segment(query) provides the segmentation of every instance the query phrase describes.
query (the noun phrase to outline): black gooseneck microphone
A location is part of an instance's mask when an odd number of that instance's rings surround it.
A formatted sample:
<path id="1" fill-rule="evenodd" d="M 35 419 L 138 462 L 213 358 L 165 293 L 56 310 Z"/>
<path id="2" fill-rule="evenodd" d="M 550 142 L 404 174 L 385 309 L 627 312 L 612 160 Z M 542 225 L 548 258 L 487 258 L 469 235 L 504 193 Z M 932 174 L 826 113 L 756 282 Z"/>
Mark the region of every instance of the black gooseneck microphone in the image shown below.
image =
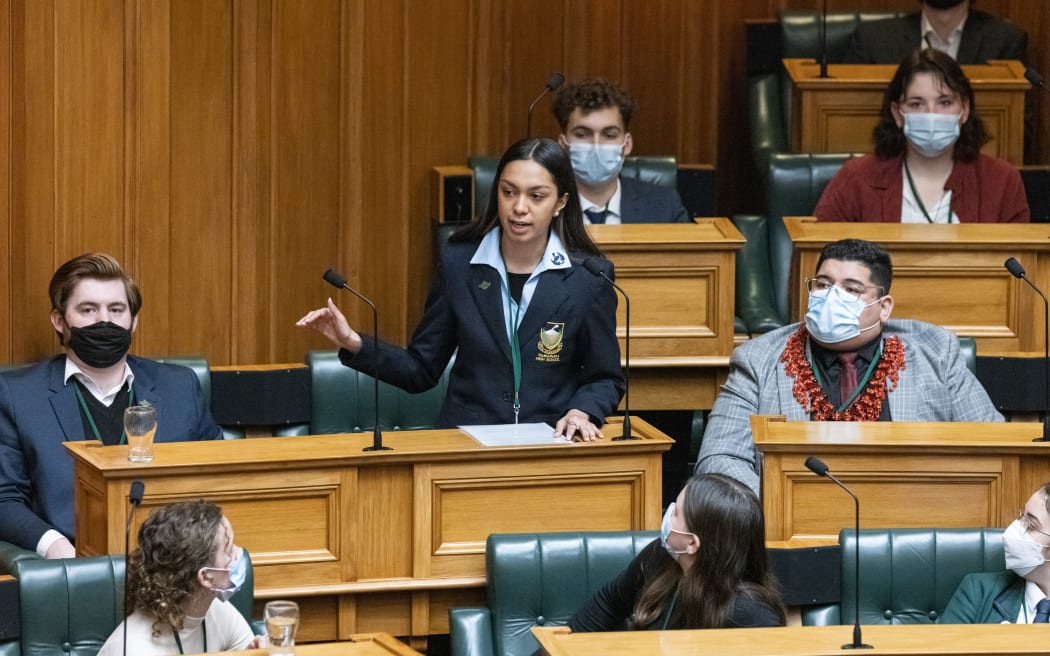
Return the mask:
<path id="1" fill-rule="evenodd" d="M 819 78 L 828 78 L 827 45 L 827 23 L 828 1 L 824 0 L 822 10 L 820 41 L 820 71 Z"/>
<path id="2" fill-rule="evenodd" d="M 860 619 L 860 565 L 859 542 L 859 501 L 855 493 L 830 473 L 826 464 L 814 456 L 809 456 L 805 462 L 805 466 L 811 471 L 819 476 L 828 478 L 851 496 L 855 503 L 855 619 L 853 633 L 853 642 L 842 646 L 842 649 L 873 649 L 872 645 L 866 644 L 862 642 Z"/>
<path id="3" fill-rule="evenodd" d="M 526 138 L 531 138 L 531 122 L 533 110 L 536 105 L 542 97 L 544 97 L 547 93 L 556 91 L 564 83 L 565 79 L 564 75 L 559 72 L 554 72 L 548 79 L 543 89 L 530 105 L 527 114 L 527 127 Z"/>
<path id="4" fill-rule="evenodd" d="M 1045 91 L 1050 92 L 1050 88 L 1047 87 L 1043 76 L 1033 69 L 1026 67 L 1024 74 L 1025 77 L 1034 87 L 1041 88 Z"/>
<path id="5" fill-rule="evenodd" d="M 630 302 L 628 294 L 604 272 L 600 265 L 600 257 L 590 257 L 583 262 L 584 267 L 593 274 L 604 279 L 610 284 L 624 297 L 626 304 L 625 367 L 625 410 L 621 435 L 613 438 L 613 441 L 641 439 L 633 435 L 631 428 L 629 405 L 629 382 L 630 360 L 629 350 L 630 342 Z"/>
<path id="6" fill-rule="evenodd" d="M 1050 305 L 1046 295 L 1027 278 L 1024 268 L 1014 257 L 1009 257 L 1004 264 L 1005 268 L 1016 278 L 1023 280 L 1043 299 L 1044 307 L 1044 416 L 1042 436 L 1032 439 L 1037 442 L 1050 442 Z"/>
<path id="7" fill-rule="evenodd" d="M 373 335 L 374 349 L 376 353 L 376 369 L 373 374 L 374 382 L 374 402 L 375 418 L 373 434 L 373 446 L 362 449 L 366 451 L 372 451 L 393 450 L 389 447 L 385 447 L 382 442 L 382 433 L 380 425 L 380 399 L 378 370 L 379 366 L 378 333 L 378 315 L 376 307 L 372 301 L 349 286 L 342 275 L 330 268 L 323 275 L 324 280 L 336 288 L 345 289 L 367 304 L 371 309 L 373 316 Z"/>
<path id="8" fill-rule="evenodd" d="M 128 562 L 130 543 L 130 530 L 135 510 L 142 502 L 144 495 L 144 483 L 137 479 L 132 481 L 129 492 L 129 512 L 126 520 L 125 541 L 125 547 L 124 604 L 125 617 L 123 624 L 123 655 L 127 656 L 127 630 L 128 618 L 131 613 L 129 606 Z"/>

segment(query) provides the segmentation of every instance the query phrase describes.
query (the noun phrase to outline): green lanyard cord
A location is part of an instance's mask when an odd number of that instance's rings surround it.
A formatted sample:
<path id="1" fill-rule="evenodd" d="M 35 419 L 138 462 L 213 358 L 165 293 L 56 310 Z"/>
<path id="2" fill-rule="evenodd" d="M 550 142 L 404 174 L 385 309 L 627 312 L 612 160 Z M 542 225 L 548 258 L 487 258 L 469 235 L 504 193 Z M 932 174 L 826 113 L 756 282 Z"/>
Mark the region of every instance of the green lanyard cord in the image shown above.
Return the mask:
<path id="1" fill-rule="evenodd" d="M 519 324 L 521 304 L 513 301 L 510 296 L 508 287 L 508 298 L 514 305 L 514 313 L 512 317 L 508 312 L 509 321 L 508 330 L 508 337 L 510 344 L 514 384 L 514 398 L 513 402 L 514 420 L 514 424 L 518 423 L 520 408 L 520 392 L 522 359 L 520 346 L 517 333 L 517 329 Z"/>
<path id="2" fill-rule="evenodd" d="M 101 443 L 103 442 L 100 432 L 80 389 L 78 384 L 73 382 L 74 393 L 83 412 L 90 426 L 97 441 Z M 129 390 L 129 407 L 135 403 L 133 386 Z M 122 445 L 126 444 L 126 431 L 122 431 L 121 439 L 118 444 Z"/>
<path id="3" fill-rule="evenodd" d="M 206 653 L 208 651 L 207 646 L 207 640 L 206 621 L 202 620 L 201 626 L 203 638 L 203 644 L 202 653 Z M 183 646 L 178 632 L 173 627 L 172 629 L 175 641 L 177 645 L 180 654 L 184 654 Z"/>
<path id="4" fill-rule="evenodd" d="M 866 387 L 882 355 L 882 343 L 880 342 L 878 349 L 874 355 L 857 387 L 849 397 L 842 404 L 836 411 L 838 414 L 844 412 L 855 400 Z M 811 366 L 813 372 L 818 384 L 823 388 L 826 384 L 821 378 L 818 368 Z"/>
<path id="5" fill-rule="evenodd" d="M 930 216 L 925 207 L 920 197 L 910 172 L 906 156 L 904 159 L 904 167 L 909 186 L 918 205 L 924 217 L 930 224 L 934 224 L 935 222 Z M 951 224 L 951 210 L 949 206 L 949 213 L 947 222 Z"/>

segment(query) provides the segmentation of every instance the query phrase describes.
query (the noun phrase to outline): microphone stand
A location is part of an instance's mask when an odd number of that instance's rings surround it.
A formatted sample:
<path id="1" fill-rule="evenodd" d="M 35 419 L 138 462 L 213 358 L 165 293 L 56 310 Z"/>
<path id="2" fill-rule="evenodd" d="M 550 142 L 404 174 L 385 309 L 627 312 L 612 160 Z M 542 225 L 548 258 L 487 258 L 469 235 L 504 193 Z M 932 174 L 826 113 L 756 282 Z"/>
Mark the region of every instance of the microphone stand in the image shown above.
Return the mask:
<path id="1" fill-rule="evenodd" d="M 129 606 L 128 564 L 130 543 L 130 529 L 136 508 L 141 504 L 144 494 L 144 483 L 137 479 L 132 481 L 129 492 L 129 509 L 126 521 L 124 553 L 125 557 L 124 590 L 124 612 L 125 616 L 123 624 L 123 655 L 127 656 L 127 642 L 128 618 L 131 613 Z"/>
<path id="2" fill-rule="evenodd" d="M 636 440 L 641 438 L 633 435 L 630 421 L 629 398 L 629 383 L 630 361 L 629 349 L 630 343 L 630 302 L 628 294 L 602 270 L 599 264 L 600 257 L 591 257 L 583 262 L 584 267 L 593 274 L 605 280 L 617 290 L 624 298 L 626 303 L 625 314 L 626 318 L 625 323 L 626 327 L 625 340 L 625 364 L 624 368 L 625 386 L 624 404 L 625 408 L 621 435 L 613 438 L 612 441 Z"/>
<path id="3" fill-rule="evenodd" d="M 820 72 L 819 77 L 823 79 L 829 78 L 828 72 L 827 51 L 827 0 L 824 0 L 821 21 L 820 48 Z"/>
<path id="4" fill-rule="evenodd" d="M 1043 392 L 1044 412 L 1042 435 L 1032 440 L 1034 442 L 1050 442 L 1050 304 L 1046 295 L 1027 278 L 1024 268 L 1014 257 L 1007 259 L 1004 265 L 1013 276 L 1024 281 L 1040 296 L 1044 304 L 1044 388 Z"/>

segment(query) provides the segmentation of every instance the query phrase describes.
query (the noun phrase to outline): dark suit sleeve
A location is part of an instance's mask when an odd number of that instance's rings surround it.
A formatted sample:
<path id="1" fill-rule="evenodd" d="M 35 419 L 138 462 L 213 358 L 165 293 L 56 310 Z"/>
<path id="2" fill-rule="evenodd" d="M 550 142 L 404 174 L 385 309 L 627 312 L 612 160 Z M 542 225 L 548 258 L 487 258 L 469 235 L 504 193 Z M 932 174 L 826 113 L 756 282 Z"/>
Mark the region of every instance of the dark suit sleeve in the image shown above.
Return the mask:
<path id="1" fill-rule="evenodd" d="M 587 413 L 595 424 L 600 426 L 617 408 L 624 391 L 624 381 L 619 344 L 616 334 L 616 320 L 617 298 L 616 292 L 608 282 L 596 276 L 582 272 L 576 275 L 586 275 L 591 278 L 594 300 L 589 311 L 584 314 L 584 355 L 580 377 L 581 383 L 565 411 L 574 408 Z M 603 261 L 607 275 L 614 280 L 613 264 Z"/>
<path id="2" fill-rule="evenodd" d="M 729 628 L 750 628 L 783 626 L 784 622 L 778 613 L 764 602 L 750 595 L 746 592 L 741 592 L 734 600 L 733 608 L 729 620 Z"/>
<path id="3" fill-rule="evenodd" d="M 686 209 L 678 197 L 678 203 L 676 209 L 675 209 L 671 219 L 671 223 L 686 223 L 690 222 L 690 218 Z"/>
<path id="4" fill-rule="evenodd" d="M 0 539 L 11 542 L 25 549 L 34 551 L 41 536 L 52 527 L 35 514 L 31 508 L 33 489 L 29 469 L 16 427 L 16 420 L 9 382 L 5 376 L 0 376 Z"/>
<path id="5" fill-rule="evenodd" d="M 870 43 L 871 38 L 869 32 L 868 26 L 860 25 L 853 31 L 847 51 L 842 63 L 851 64 L 875 64 L 874 57 Z"/>

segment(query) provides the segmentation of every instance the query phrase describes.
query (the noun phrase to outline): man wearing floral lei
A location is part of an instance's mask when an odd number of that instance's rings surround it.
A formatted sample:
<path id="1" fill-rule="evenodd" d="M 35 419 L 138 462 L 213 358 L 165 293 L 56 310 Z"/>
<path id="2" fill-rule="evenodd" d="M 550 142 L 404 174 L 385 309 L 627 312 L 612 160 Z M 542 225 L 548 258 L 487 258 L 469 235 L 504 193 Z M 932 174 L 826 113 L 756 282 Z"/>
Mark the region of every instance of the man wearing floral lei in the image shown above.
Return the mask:
<path id="1" fill-rule="evenodd" d="M 728 474 L 758 491 L 759 479 L 755 467 L 755 449 L 749 421 L 753 414 L 785 415 L 789 421 L 953 421 L 976 422 L 1003 421 L 980 384 L 965 364 L 956 335 L 941 327 L 914 320 L 890 320 L 894 300 L 890 294 L 892 267 L 890 256 L 876 244 L 854 238 L 830 243 L 822 250 L 814 277 L 807 279 L 808 309 L 804 323 L 790 325 L 745 342 L 732 353 L 728 379 L 715 402 L 701 446 L 696 472 Z"/>

